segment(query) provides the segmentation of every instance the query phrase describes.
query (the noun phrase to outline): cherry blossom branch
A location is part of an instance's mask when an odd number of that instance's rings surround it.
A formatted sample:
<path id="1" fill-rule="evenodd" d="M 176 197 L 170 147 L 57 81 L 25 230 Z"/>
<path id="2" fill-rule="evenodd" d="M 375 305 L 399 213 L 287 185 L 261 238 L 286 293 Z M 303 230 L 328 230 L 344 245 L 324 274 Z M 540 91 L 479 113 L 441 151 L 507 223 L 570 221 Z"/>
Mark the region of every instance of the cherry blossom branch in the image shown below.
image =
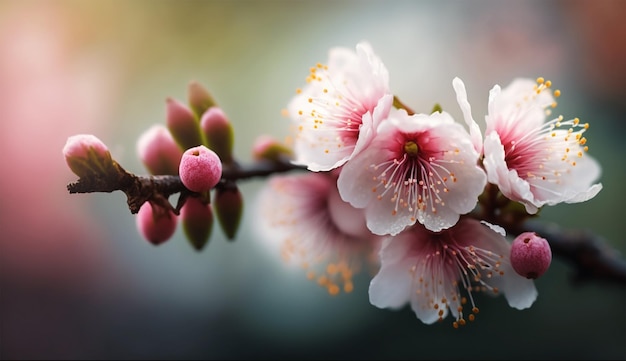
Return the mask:
<path id="1" fill-rule="evenodd" d="M 609 246 L 605 239 L 588 230 L 578 230 L 564 229 L 556 224 L 539 221 L 533 218 L 529 219 L 525 212 L 508 209 L 507 212 L 497 212 L 507 207 L 520 206 L 503 198 L 495 187 L 489 186 L 486 191 L 481 202 L 483 208 L 481 212 L 470 214 L 475 218 L 503 226 L 509 234 L 516 235 L 529 231 L 535 232 L 548 240 L 554 256 L 567 260 L 575 270 L 574 281 L 578 282 L 594 280 L 607 281 L 611 283 L 626 284 L 626 263 L 617 251 Z M 178 214 L 187 197 L 193 193 L 184 186 L 179 176 L 173 175 L 146 176 L 131 174 L 113 160 L 113 171 L 107 172 L 105 176 L 85 176 L 67 186 L 69 193 L 83 193 L 123 191 L 126 195 L 128 206 L 132 214 L 136 214 L 143 203 L 147 201 L 157 204 Z M 288 159 L 280 159 L 275 161 L 263 160 L 244 165 L 234 162 L 223 167 L 221 181 L 216 187 L 227 187 L 238 181 L 259 177 L 266 177 L 273 174 L 306 169 L 291 163 Z M 176 207 L 172 206 L 168 200 L 171 194 L 181 193 Z"/>
<path id="2" fill-rule="evenodd" d="M 102 192 L 110 193 L 119 190 L 126 194 L 128 207 L 132 214 L 136 214 L 143 203 L 149 201 L 171 210 L 178 215 L 185 199 L 191 192 L 183 184 L 179 176 L 175 175 L 152 175 L 148 176 L 136 175 L 127 171 L 116 162 L 114 162 L 114 172 L 110 172 L 103 176 L 88 176 L 82 177 L 76 182 L 68 184 L 67 188 L 70 194 Z M 234 162 L 223 167 L 221 180 L 217 187 L 225 186 L 239 180 L 244 180 L 256 177 L 265 177 L 275 173 L 281 173 L 305 168 L 293 164 L 287 160 L 279 160 L 273 161 L 258 161 L 244 166 Z M 168 200 L 171 194 L 182 193 L 177 206 L 173 207 Z"/>

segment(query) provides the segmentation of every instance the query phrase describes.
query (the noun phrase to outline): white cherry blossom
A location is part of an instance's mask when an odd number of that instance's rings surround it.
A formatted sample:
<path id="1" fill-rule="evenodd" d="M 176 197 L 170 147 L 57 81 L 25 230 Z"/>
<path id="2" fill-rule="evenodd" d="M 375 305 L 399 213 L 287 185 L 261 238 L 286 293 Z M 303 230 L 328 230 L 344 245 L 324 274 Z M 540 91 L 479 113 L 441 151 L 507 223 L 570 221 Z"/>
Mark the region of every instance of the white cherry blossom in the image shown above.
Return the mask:
<path id="1" fill-rule="evenodd" d="M 380 252 L 381 268 L 370 283 L 369 292 L 370 301 L 375 307 L 397 309 L 409 304 L 422 323 L 429 324 L 445 319 L 450 312 L 454 316 L 453 326 L 457 327 L 465 324 L 467 319 L 473 322 L 479 310 L 473 293 L 482 292 L 493 295 L 504 294 L 510 306 L 517 309 L 524 309 L 530 307 L 538 296 L 533 281 L 517 274 L 512 268 L 509 261 L 510 245 L 503 233 L 498 232 L 499 228 L 464 216 L 455 226 L 440 232 L 432 232 L 419 225 L 415 226 L 396 236 L 384 238 Z"/>
<path id="2" fill-rule="evenodd" d="M 380 235 L 390 234 L 395 235 L 414 223 L 419 222 L 432 231 L 438 231 L 453 226 L 462 214 L 472 211 L 476 205 L 478 196 L 482 193 L 486 184 L 486 174 L 477 164 L 479 156 L 467 131 L 446 112 L 436 112 L 430 115 L 421 114 L 409 115 L 404 109 L 393 109 L 386 121 L 382 122 L 369 146 L 344 165 L 338 179 L 338 190 L 343 199 L 358 208 L 364 208 L 368 228 L 374 233 Z"/>
<path id="3" fill-rule="evenodd" d="M 326 171 L 339 167 L 366 146 L 373 136 L 377 126 L 387 115 L 393 102 L 393 97 L 389 89 L 389 75 L 387 69 L 372 49 L 369 43 L 363 42 L 356 45 L 356 51 L 341 47 L 331 48 L 327 66 L 319 63 L 310 69 L 310 75 L 306 78 L 307 86 L 297 90 L 297 94 L 291 101 L 287 109 L 295 130 L 294 142 L 295 164 L 303 165 L 312 171 Z"/>
<path id="4" fill-rule="evenodd" d="M 336 176 L 331 173 L 310 173 L 304 174 L 273 176 L 261 192 L 257 201 L 261 236 L 277 249 L 286 263 L 304 270 L 307 278 L 326 288 L 332 296 L 342 291 L 350 293 L 353 289 L 353 277 L 365 265 L 377 270 L 378 264 L 377 254 L 381 239 L 369 232 L 366 226 L 362 210 L 353 208 L 339 197 L 336 186 Z"/>
<path id="5" fill-rule="evenodd" d="M 597 161 L 587 154 L 587 140 L 583 135 L 589 126 L 577 118 L 566 120 L 562 116 L 552 117 L 552 110 L 556 105 L 555 98 L 561 94 L 559 90 L 551 91 L 551 82 L 539 77 L 536 82 L 530 79 L 518 78 L 502 91 L 497 84 L 490 92 L 488 114 L 486 118 L 486 137 L 484 143 L 484 167 L 487 173 L 489 182 L 497 185 L 502 193 L 510 199 L 524 204 L 527 212 L 534 215 L 543 205 L 554 205 L 562 202 L 569 203 L 583 202 L 592 198 L 603 188 L 601 183 L 593 183 L 600 177 L 601 168 Z"/>

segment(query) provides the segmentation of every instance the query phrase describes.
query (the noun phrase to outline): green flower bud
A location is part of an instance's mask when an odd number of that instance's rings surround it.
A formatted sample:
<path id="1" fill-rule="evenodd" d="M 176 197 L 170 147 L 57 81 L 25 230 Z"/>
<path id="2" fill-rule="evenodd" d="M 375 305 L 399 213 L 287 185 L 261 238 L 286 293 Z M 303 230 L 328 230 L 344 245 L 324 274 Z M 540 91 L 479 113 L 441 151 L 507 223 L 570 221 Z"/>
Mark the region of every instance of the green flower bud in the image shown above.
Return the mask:
<path id="1" fill-rule="evenodd" d="M 208 109 L 216 105 L 214 100 L 208 91 L 201 84 L 196 81 L 189 82 L 188 91 L 188 98 L 189 104 L 196 117 L 199 119 L 206 111 Z"/>
<path id="2" fill-rule="evenodd" d="M 217 188 L 214 196 L 213 203 L 217 218 L 220 225 L 226 236 L 229 240 L 233 240 L 239 227 L 243 212 L 243 198 L 241 193 L 236 184 L 228 182 L 226 186 Z"/>
<path id="3" fill-rule="evenodd" d="M 216 106 L 213 106 L 205 111 L 200 120 L 200 126 L 207 142 L 208 147 L 216 153 L 225 165 L 233 162 L 232 154 L 234 139 L 234 131 L 232 126 L 222 109 Z"/>
<path id="4" fill-rule="evenodd" d="M 190 197 L 185 202 L 185 203 L 181 209 L 181 216 L 184 233 L 191 244 L 197 251 L 201 251 L 205 246 L 207 244 L 211 234 L 213 223 L 213 213 L 211 204 L 203 202 L 201 199 L 194 197 Z"/>
<path id="5" fill-rule="evenodd" d="M 292 157 L 292 150 L 279 142 L 272 137 L 267 135 L 262 135 L 257 137 L 253 146 L 252 152 L 254 160 L 263 160 L 278 161 L 284 158 L 288 159 Z"/>
<path id="6" fill-rule="evenodd" d="M 172 98 L 167 98 L 167 126 L 172 136 L 180 147 L 184 150 L 203 144 L 202 134 L 200 130 L 199 123 L 192 112 L 187 106 Z"/>

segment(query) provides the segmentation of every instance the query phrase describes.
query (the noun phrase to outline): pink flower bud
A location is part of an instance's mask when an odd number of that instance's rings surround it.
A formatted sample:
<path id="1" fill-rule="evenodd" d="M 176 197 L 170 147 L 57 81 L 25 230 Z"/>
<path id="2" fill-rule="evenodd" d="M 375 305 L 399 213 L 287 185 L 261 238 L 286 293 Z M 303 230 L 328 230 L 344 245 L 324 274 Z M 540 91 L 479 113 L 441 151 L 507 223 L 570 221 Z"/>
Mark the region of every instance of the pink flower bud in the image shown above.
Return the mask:
<path id="1" fill-rule="evenodd" d="M 216 153 L 206 147 L 201 145 L 186 150 L 183 154 L 179 168 L 179 174 L 182 182 L 186 188 L 194 192 L 200 193 L 211 190 L 220 180 L 222 173 L 222 164 Z"/>
<path id="2" fill-rule="evenodd" d="M 204 114 L 206 110 L 216 105 L 214 100 L 208 91 L 201 84 L 196 81 L 189 82 L 188 91 L 188 97 L 189 103 L 191 108 L 199 119 L 203 113 Z"/>
<path id="3" fill-rule="evenodd" d="M 204 203 L 201 199 L 194 197 L 189 197 L 185 202 L 181 210 L 181 217 L 184 231 L 187 238 L 194 248 L 198 251 L 202 250 L 207 243 L 211 234 L 213 222 L 213 215 L 211 203 Z"/>
<path id="4" fill-rule="evenodd" d="M 138 211 L 136 220 L 138 229 L 144 238 L 154 245 L 158 245 L 163 243 L 172 237 L 176 229 L 177 223 L 177 216 L 170 210 L 159 207 L 155 207 L 149 202 L 145 202 Z"/>
<path id="5" fill-rule="evenodd" d="M 200 120 L 200 126 L 207 142 L 208 147 L 217 153 L 221 160 L 227 164 L 232 163 L 232 152 L 234 140 L 234 132 L 232 126 L 223 110 L 220 107 L 214 106 L 205 111 Z"/>
<path id="6" fill-rule="evenodd" d="M 113 161 L 108 148 L 102 141 L 93 135 L 89 134 L 78 134 L 80 135 L 69 136 L 63 149 L 63 153 L 67 164 L 72 171 L 80 177 L 99 175 L 104 175 L 110 170 L 113 165 Z"/>
<path id="7" fill-rule="evenodd" d="M 552 257 L 550 246 L 546 239 L 540 237 L 533 232 L 524 232 L 515 238 L 511 247 L 510 261 L 513 268 L 518 274 L 529 279 L 535 279 L 541 276 L 549 268 Z"/>
<path id="8" fill-rule="evenodd" d="M 165 126 L 161 125 L 154 125 L 143 133 L 140 137 L 137 143 L 137 151 L 140 159 L 152 175 L 177 175 L 181 158 L 183 153 L 179 146 L 175 142 L 171 134 Z"/>
<path id="9" fill-rule="evenodd" d="M 176 142 L 183 150 L 203 144 L 202 135 L 199 127 L 199 123 L 192 111 L 185 105 L 179 101 L 172 98 L 167 98 L 167 126 Z"/>
<path id="10" fill-rule="evenodd" d="M 259 135 L 255 140 L 252 151 L 254 160 L 265 160 L 278 161 L 282 156 L 291 157 L 292 152 L 289 148 L 282 144 L 272 137 L 268 135 Z"/>

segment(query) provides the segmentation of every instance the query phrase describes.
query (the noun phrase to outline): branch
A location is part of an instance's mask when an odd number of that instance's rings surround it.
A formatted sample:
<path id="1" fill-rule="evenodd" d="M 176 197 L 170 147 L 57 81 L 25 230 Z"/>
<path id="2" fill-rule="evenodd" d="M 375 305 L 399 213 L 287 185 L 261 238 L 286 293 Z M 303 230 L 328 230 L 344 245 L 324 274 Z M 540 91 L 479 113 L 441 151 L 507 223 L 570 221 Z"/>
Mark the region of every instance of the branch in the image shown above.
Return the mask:
<path id="1" fill-rule="evenodd" d="M 177 175 L 154 175 L 146 176 L 136 175 L 127 171 L 114 161 L 114 172 L 86 177 L 82 177 L 76 182 L 68 184 L 67 188 L 70 194 L 78 193 L 111 192 L 119 190 L 126 194 L 128 207 L 132 214 L 136 214 L 143 203 L 149 201 L 172 211 L 178 215 L 186 197 L 194 193 L 188 190 Z M 279 160 L 275 161 L 260 161 L 244 166 L 234 163 L 227 165 L 223 165 L 222 178 L 217 187 L 224 186 L 235 181 L 249 179 L 255 177 L 265 177 L 275 173 L 280 173 L 305 168 L 293 164 L 287 160 Z M 174 208 L 167 199 L 174 193 L 182 193 L 178 204 Z"/>

